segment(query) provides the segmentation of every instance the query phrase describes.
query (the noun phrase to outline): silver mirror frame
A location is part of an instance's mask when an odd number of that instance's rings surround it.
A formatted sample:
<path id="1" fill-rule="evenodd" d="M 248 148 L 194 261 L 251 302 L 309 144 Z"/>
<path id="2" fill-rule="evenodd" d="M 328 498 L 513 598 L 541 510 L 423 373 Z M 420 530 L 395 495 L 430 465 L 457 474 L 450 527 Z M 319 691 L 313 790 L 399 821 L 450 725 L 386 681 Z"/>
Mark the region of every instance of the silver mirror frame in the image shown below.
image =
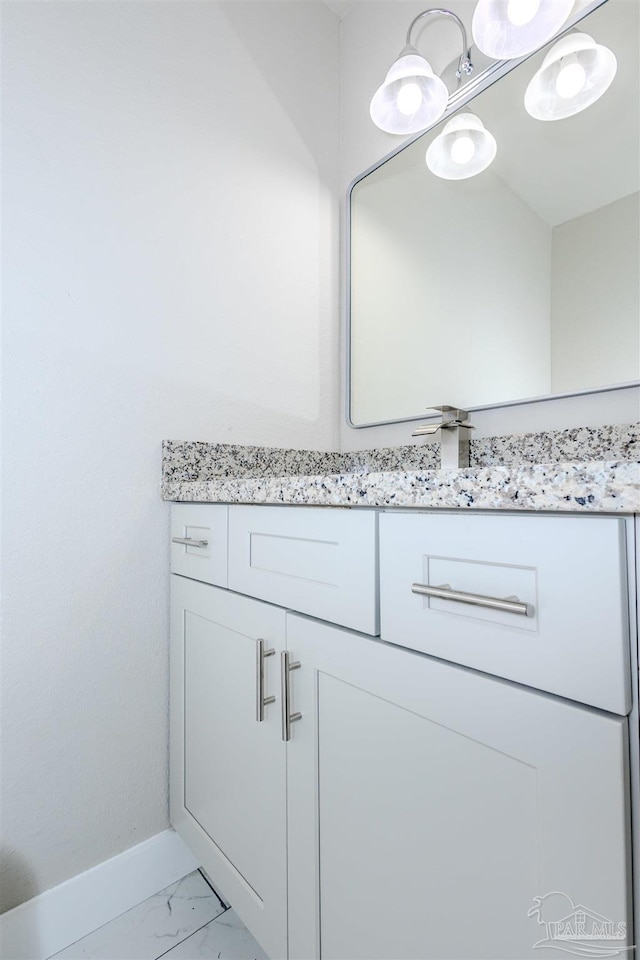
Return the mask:
<path id="1" fill-rule="evenodd" d="M 430 420 L 429 413 L 419 413 L 414 416 L 359 424 L 352 423 L 351 414 L 352 391 L 351 384 L 352 341 L 351 300 L 351 210 L 353 190 L 363 179 L 410 146 L 436 126 L 446 120 L 481 93 L 539 52 L 535 50 L 523 57 L 511 60 L 493 61 L 451 95 L 445 113 L 435 123 L 408 139 L 354 179 L 348 186 L 347 195 L 345 234 L 346 250 L 346 268 L 345 291 L 346 298 L 345 347 L 345 416 L 348 427 L 355 429 L 362 429 L 399 423 Z M 640 386 L 639 379 L 622 383 L 570 392 L 560 393 L 477 406 L 469 406 L 470 411 L 486 410 L 615 391 Z M 609 0 L 592 0 L 587 5 L 570 17 L 558 34 L 538 49 L 543 48 L 574 27 L 596 10 L 606 4 Z M 488 59 L 473 46 L 471 59 L 476 63 L 487 63 Z M 454 63 L 444 71 L 443 77 L 446 81 L 455 68 Z"/>

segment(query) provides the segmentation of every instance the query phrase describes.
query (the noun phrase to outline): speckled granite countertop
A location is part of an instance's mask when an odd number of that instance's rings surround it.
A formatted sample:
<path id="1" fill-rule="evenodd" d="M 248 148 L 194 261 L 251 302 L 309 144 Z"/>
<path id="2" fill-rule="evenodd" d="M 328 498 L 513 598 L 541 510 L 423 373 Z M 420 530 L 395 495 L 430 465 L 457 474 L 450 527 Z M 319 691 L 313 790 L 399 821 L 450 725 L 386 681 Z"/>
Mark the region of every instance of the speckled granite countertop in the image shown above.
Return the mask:
<path id="1" fill-rule="evenodd" d="M 205 443 L 164 441 L 162 495 L 165 500 L 199 502 L 423 508 L 458 508 L 631 513 L 640 512 L 640 425 L 617 425 L 610 427 L 590 428 L 471 441 L 471 466 L 463 470 L 436 470 L 439 452 L 437 443 L 348 453 L 289 450 Z"/>

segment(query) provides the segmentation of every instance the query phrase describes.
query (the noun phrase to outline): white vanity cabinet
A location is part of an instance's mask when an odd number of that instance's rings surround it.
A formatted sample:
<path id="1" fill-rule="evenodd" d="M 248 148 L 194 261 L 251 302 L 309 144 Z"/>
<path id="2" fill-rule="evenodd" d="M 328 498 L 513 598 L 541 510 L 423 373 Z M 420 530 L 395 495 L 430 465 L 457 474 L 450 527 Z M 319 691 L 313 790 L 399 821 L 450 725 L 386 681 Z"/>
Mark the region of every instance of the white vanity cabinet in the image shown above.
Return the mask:
<path id="1" fill-rule="evenodd" d="M 172 506 L 171 543 L 170 814 L 172 824 L 193 851 L 222 895 L 227 898 L 268 954 L 275 959 L 295 955 L 288 952 L 287 859 L 287 745 L 282 737 L 282 654 L 286 652 L 286 605 L 373 632 L 378 629 L 377 574 L 377 514 L 373 511 L 288 510 L 201 504 L 176 504 Z M 276 601 L 267 604 L 235 591 Z M 310 914 L 316 909 L 314 895 L 310 898 Z"/>
<path id="2" fill-rule="evenodd" d="M 470 960 L 558 956 L 558 943 L 545 946 L 553 909 L 613 923 L 615 950 L 630 944 L 631 890 L 629 717 L 631 683 L 625 521 L 611 518 L 446 514 L 180 504 L 182 529 L 205 529 L 208 511 L 228 511 L 228 559 L 224 589 L 177 574 L 172 577 L 171 698 L 171 817 L 174 825 L 271 958 Z M 523 599 L 528 609 L 511 620 L 489 609 L 412 593 L 412 582 L 441 585 L 454 574 L 458 591 Z M 591 596 L 592 617 L 580 617 L 573 637 L 569 613 L 585 591 L 575 580 L 599 564 L 605 569 L 612 607 Z M 576 565 L 559 574 L 568 589 L 558 591 L 545 573 L 556 536 L 577 537 Z M 604 677 L 608 710 L 584 704 L 598 693 L 593 671 Z M 513 676 L 518 644 L 532 664 L 531 675 Z M 560 647 L 568 631 L 567 654 L 576 663 L 563 674 Z M 358 593 L 350 607 L 344 581 Z M 553 666 L 545 675 L 546 644 Z"/>

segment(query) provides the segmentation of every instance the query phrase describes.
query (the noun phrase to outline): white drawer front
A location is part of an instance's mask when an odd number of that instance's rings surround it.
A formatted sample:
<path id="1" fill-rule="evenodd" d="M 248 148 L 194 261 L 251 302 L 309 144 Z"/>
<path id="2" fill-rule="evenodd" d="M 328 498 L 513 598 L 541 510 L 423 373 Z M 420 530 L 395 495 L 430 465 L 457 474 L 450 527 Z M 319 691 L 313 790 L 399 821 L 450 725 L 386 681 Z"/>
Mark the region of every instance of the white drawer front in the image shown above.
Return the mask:
<path id="1" fill-rule="evenodd" d="M 377 514 L 367 510 L 337 510 L 318 508 L 230 506 L 229 511 L 229 588 L 316 617 L 374 635 L 378 634 L 377 595 Z"/>
<path id="2" fill-rule="evenodd" d="M 224 587 L 227 581 L 228 506 L 218 504 L 176 503 L 171 507 L 171 572 L 201 581 Z M 195 541 L 192 545 L 175 542 L 174 539 Z"/>
<path id="3" fill-rule="evenodd" d="M 386 513 L 380 519 L 381 636 L 385 640 L 622 715 L 628 712 L 631 706 L 627 590 L 623 520 L 598 517 L 546 517 L 415 515 Z M 526 615 L 449 599 L 430 597 L 411 592 L 413 584 L 447 588 L 482 597 L 518 600 L 527 604 Z"/>

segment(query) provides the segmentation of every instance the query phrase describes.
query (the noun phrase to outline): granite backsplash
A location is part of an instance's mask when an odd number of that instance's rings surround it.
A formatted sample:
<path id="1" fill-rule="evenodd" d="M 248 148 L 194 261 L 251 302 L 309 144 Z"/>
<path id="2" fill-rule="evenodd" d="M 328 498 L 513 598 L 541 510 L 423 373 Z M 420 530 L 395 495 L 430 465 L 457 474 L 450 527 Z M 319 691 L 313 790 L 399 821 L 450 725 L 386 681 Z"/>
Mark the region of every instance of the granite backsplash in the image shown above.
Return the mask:
<path id="1" fill-rule="evenodd" d="M 163 441 L 162 482 L 206 481 L 221 478 L 257 478 L 357 474 L 399 471 L 432 470 L 439 468 L 439 443 L 428 443 L 341 453 L 212 443 L 195 441 Z M 531 433 L 470 440 L 470 467 L 603 461 L 640 460 L 640 423 L 597 427 L 585 427 L 540 433 Z"/>

